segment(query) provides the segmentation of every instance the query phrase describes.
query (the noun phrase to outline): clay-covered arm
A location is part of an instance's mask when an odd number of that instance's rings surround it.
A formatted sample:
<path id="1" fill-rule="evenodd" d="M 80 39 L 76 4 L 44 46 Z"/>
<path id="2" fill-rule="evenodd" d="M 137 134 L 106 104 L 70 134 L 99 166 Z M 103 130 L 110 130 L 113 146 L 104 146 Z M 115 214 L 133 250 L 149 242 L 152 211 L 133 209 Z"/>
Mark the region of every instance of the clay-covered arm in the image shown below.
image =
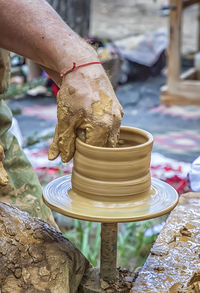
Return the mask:
<path id="1" fill-rule="evenodd" d="M 12 51 L 29 58 L 40 64 L 57 83 L 61 87 L 57 97 L 58 109 L 58 123 L 56 128 L 54 140 L 50 148 L 49 155 L 49 159 L 53 160 L 60 154 L 63 162 L 69 161 L 73 156 L 75 148 L 75 141 L 79 132 L 84 133 L 83 137 L 86 143 L 99 146 L 115 146 L 118 139 L 120 125 L 123 111 L 118 101 L 108 78 L 101 64 L 95 64 L 79 68 L 63 77 L 61 82 L 60 73 L 72 67 L 73 61 L 78 65 L 91 62 L 98 61 L 97 55 L 94 49 L 69 28 L 49 5 L 45 0 L 0 0 L 0 46 L 8 50 Z"/>
<path id="2" fill-rule="evenodd" d="M 73 61 L 78 63 L 83 62 L 88 60 L 93 61 L 97 60 L 96 54 L 92 47 L 90 46 L 68 27 L 65 23 L 50 5 L 44 0 L 0 0 L 0 47 L 12 51 L 29 58 L 52 72 L 54 71 L 54 80 L 55 78 L 55 73 L 58 73 L 57 79 L 59 77 L 59 73 L 71 67 Z"/>

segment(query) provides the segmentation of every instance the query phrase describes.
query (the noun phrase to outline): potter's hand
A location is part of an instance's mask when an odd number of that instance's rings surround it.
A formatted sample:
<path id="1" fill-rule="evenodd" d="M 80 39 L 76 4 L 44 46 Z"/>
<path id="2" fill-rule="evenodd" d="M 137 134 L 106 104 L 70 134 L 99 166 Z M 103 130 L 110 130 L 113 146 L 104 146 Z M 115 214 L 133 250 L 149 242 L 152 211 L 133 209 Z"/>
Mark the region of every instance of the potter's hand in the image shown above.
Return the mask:
<path id="1" fill-rule="evenodd" d="M 0 144 L 0 186 L 4 186 L 7 185 L 8 181 L 8 176 L 3 166 L 3 162 L 2 164 L 4 157 L 4 153 L 3 148 Z"/>
<path id="2" fill-rule="evenodd" d="M 53 160 L 60 154 L 63 162 L 68 162 L 73 157 L 75 149 L 75 139 L 78 136 L 88 144 L 99 146 L 104 146 L 115 147 L 118 140 L 119 130 L 123 113 L 123 110 L 116 97 L 110 82 L 102 66 L 98 64 L 94 64 L 89 66 L 80 68 L 64 76 L 60 90 L 57 96 L 58 112 L 57 111 L 58 121 L 55 132 L 54 140 L 49 149 L 49 159 Z M 81 137 L 81 133 L 85 135 Z"/>

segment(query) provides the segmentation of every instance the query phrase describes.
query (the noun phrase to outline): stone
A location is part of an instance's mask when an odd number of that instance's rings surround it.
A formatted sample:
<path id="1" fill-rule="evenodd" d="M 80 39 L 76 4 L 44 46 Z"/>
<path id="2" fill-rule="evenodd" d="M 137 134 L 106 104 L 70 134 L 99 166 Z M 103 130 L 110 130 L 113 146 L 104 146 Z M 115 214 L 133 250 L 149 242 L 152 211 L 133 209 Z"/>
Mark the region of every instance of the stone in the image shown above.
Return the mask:
<path id="1" fill-rule="evenodd" d="M 181 195 L 179 203 L 169 216 L 165 225 L 152 248 L 150 254 L 132 286 L 132 293 L 147 292 L 177 293 L 190 292 L 199 292 L 200 282 L 199 260 L 200 250 L 200 244 L 199 240 L 200 236 L 200 227 L 199 223 L 200 215 L 200 193 L 189 193 Z"/>
<path id="2" fill-rule="evenodd" d="M 1 221 L 0 238 L 0 292 L 4 293 L 39 292 L 46 292 L 53 293 L 57 292 L 68 293 L 77 293 L 77 289 L 86 270 L 90 267 L 89 263 L 79 250 L 55 229 L 40 219 L 31 217 L 28 213 L 24 212 L 5 203 L 0 203 L 0 223 Z"/>

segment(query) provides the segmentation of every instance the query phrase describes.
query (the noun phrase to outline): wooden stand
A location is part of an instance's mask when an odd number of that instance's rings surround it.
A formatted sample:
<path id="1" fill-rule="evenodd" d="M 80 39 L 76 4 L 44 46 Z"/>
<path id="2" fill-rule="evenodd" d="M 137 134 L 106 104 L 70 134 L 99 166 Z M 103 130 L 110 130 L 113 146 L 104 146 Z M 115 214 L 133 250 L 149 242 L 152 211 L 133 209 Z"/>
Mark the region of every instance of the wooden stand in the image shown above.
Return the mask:
<path id="1" fill-rule="evenodd" d="M 200 50 L 200 0 L 188 0 L 184 1 L 180 0 L 170 0 L 170 44 L 168 50 L 168 75 L 167 84 L 161 88 L 161 102 L 168 105 L 175 104 L 185 105 L 190 104 L 200 104 L 200 78 L 198 74 L 195 69 L 191 69 L 185 73 L 181 77 L 180 73 L 181 67 L 181 43 L 182 21 L 182 17 L 184 9 L 194 4 L 199 4 L 198 29 L 199 27 L 198 38 L 198 50 Z"/>
<path id="2" fill-rule="evenodd" d="M 117 252 L 117 232 L 118 227 L 117 223 L 102 223 L 101 226 L 101 249 L 100 278 L 106 281 L 112 281 L 116 279 L 116 275 L 117 271 L 116 272 Z"/>
<path id="3" fill-rule="evenodd" d="M 87 276 L 85 276 L 85 280 L 83 280 L 79 289 L 79 293 L 96 293 L 105 292 L 101 288 L 100 279 L 106 281 L 113 281 L 116 279 L 117 275 L 116 262 L 117 264 L 117 244 L 118 224 L 116 223 L 101 223 L 101 249 L 100 268 L 100 272 L 97 268 L 90 269 Z"/>

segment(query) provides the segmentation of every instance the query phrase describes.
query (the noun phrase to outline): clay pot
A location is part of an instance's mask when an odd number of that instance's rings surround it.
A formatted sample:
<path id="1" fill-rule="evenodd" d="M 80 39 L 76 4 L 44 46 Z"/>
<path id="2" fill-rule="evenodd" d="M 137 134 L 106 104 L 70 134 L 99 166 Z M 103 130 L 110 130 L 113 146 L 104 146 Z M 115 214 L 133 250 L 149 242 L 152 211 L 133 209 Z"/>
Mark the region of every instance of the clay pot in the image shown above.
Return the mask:
<path id="1" fill-rule="evenodd" d="M 114 202 L 117 196 L 117 201 L 124 200 L 126 197 L 142 195 L 143 197 L 148 196 L 151 188 L 150 163 L 151 154 L 153 142 L 153 138 L 151 134 L 146 131 L 140 129 L 129 127 L 121 127 L 120 136 L 119 147 L 115 148 L 109 148 L 92 146 L 84 143 L 79 139 L 77 139 L 76 146 L 76 150 L 74 158 L 74 165 L 72 173 L 72 190 L 82 196 L 95 199 L 96 201 L 101 200 Z"/>
<path id="2" fill-rule="evenodd" d="M 65 176 L 55 179 L 46 186 L 43 191 L 43 199 L 48 206 L 56 211 L 68 216 L 78 219 L 106 223 L 112 223 L 136 221 L 149 219 L 160 216 L 172 210 L 176 205 L 178 201 L 178 193 L 168 184 L 155 178 L 150 178 L 150 159 L 153 141 L 152 135 L 144 130 L 128 127 L 121 127 L 119 147 L 115 148 L 105 148 L 88 145 L 77 139 L 76 144 L 76 150 L 74 158 L 74 165 L 72 175 Z"/>

